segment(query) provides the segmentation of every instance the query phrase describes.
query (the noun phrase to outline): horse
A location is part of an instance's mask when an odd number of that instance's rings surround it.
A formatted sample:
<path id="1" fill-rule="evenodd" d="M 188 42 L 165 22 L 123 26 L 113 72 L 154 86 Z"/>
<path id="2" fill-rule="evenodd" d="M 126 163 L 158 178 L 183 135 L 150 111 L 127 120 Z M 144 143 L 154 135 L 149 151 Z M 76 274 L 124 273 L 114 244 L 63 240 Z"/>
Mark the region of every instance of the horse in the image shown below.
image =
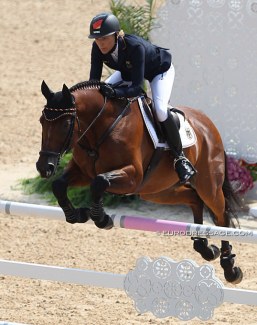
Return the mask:
<path id="1" fill-rule="evenodd" d="M 190 181 L 181 185 L 172 163 L 174 158 L 169 150 L 159 150 L 158 156 L 154 147 L 144 123 L 137 98 L 122 98 L 110 99 L 103 96 L 100 91 L 100 87 L 103 82 L 97 81 L 86 81 L 78 83 L 69 88 L 64 84 L 61 91 L 53 92 L 43 80 L 41 87 L 41 91 L 46 100 L 40 119 L 42 130 L 42 142 L 36 167 L 41 177 L 50 178 L 55 172 L 61 158 L 65 152 L 72 149 L 72 157 L 62 175 L 52 182 L 52 191 L 64 213 L 67 223 L 83 223 L 91 219 L 100 229 L 111 229 L 113 225 L 112 218 L 105 212 L 103 204 L 103 196 L 105 192 L 116 194 L 134 194 L 145 200 L 161 204 L 175 204 L 186 205 L 191 208 L 195 224 L 203 224 L 203 212 L 206 207 L 215 225 L 223 227 L 235 226 L 236 215 L 239 202 L 237 196 L 228 180 L 226 157 L 221 137 L 216 127 L 210 119 L 201 111 L 190 107 L 178 107 L 194 130 L 197 138 L 196 143 L 184 150 L 185 155 L 190 159 L 197 171 Z M 224 271 L 224 276 L 227 281 L 233 283 L 239 283 L 243 277 L 243 273 L 240 267 L 235 266 L 235 256 L 232 252 L 232 247 L 228 240 L 222 240 L 220 249 L 214 245 L 209 245 L 207 238 L 192 237 L 193 247 L 205 260 L 212 261 L 220 256 L 220 264 Z M 89 186 L 91 195 L 91 203 L 89 207 L 75 208 L 67 195 L 67 187 Z"/>

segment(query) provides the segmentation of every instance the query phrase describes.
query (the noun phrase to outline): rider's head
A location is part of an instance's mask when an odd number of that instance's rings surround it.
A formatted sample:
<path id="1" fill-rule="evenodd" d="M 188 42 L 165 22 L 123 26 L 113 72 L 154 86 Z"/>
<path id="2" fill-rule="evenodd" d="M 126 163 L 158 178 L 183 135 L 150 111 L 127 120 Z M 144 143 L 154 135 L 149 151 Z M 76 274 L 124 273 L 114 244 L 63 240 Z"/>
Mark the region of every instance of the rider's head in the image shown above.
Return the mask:
<path id="1" fill-rule="evenodd" d="M 117 17 L 112 14 L 106 13 L 103 13 L 99 14 L 93 18 L 90 24 L 90 33 L 88 37 L 92 39 L 95 39 L 107 36 L 118 33 L 120 30 L 120 25 L 118 20 Z"/>

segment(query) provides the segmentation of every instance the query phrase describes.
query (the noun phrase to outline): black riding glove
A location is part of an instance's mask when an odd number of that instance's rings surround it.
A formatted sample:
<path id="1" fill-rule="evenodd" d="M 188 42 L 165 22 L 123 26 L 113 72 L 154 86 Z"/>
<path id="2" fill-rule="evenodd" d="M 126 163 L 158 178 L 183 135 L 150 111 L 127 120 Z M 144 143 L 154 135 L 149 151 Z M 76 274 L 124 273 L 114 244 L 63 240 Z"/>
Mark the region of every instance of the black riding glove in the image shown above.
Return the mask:
<path id="1" fill-rule="evenodd" d="M 100 91 L 105 97 L 110 98 L 114 98 L 116 97 L 116 93 L 114 89 L 108 84 L 104 84 L 100 86 Z"/>

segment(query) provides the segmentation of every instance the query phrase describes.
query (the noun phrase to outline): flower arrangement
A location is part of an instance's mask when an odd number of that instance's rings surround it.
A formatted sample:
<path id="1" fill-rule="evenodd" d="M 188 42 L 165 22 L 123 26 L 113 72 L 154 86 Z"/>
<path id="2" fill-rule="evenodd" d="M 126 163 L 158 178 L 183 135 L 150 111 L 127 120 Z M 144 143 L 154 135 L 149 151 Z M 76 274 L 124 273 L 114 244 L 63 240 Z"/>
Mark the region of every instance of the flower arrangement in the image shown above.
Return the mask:
<path id="1" fill-rule="evenodd" d="M 242 195 L 253 188 L 254 186 L 253 182 L 257 180 L 257 163 L 255 164 L 249 164 L 245 161 L 241 159 L 236 159 L 228 155 L 227 162 L 228 174 L 228 178 L 237 194 L 238 193 Z"/>

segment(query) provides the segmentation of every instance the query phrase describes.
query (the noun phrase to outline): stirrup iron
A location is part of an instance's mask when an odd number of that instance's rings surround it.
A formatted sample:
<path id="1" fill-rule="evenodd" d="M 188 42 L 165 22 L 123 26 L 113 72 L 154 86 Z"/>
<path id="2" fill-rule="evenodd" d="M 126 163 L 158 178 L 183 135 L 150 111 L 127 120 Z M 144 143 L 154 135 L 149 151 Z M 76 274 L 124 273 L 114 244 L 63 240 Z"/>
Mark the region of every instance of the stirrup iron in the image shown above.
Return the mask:
<path id="1" fill-rule="evenodd" d="M 186 183 L 190 178 L 196 174 L 196 170 L 188 159 L 182 154 L 183 155 L 181 155 L 174 159 L 174 167 L 179 177 L 181 185 L 182 184 Z"/>

